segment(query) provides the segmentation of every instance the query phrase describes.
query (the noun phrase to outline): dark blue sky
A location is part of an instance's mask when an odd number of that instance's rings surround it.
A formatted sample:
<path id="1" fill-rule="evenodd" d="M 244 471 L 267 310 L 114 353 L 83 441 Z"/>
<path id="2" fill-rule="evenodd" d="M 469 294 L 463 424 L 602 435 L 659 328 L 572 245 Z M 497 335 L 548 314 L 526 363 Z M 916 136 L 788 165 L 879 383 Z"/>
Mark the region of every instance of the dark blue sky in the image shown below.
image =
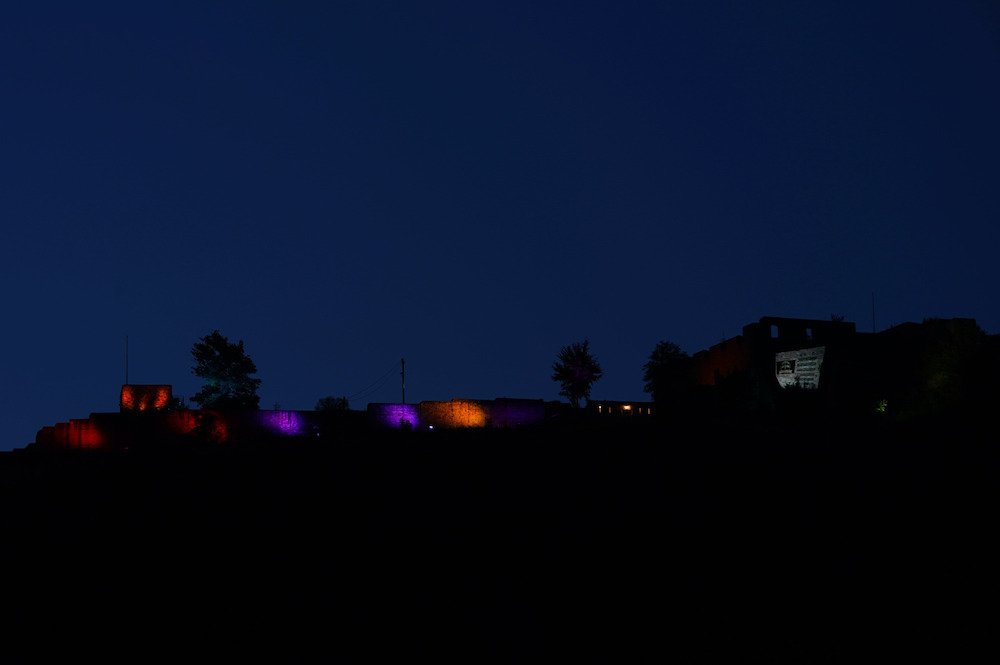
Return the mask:
<path id="1" fill-rule="evenodd" d="M 0 215 L 4 231 L 0 257 L 5 297 L 0 394 L 5 426 L 0 448 L 24 445 L 41 425 L 117 408 L 124 335 L 130 335 L 132 382 L 169 383 L 187 397 L 200 385 L 190 373 L 190 344 L 215 328 L 245 344 L 260 369 L 262 405 L 310 409 L 318 397 L 359 392 L 405 355 L 410 400 L 510 396 L 557 398 L 549 367 L 561 345 L 587 337 L 605 370 L 594 397 L 642 399 L 641 365 L 658 339 L 671 339 L 693 353 L 765 314 L 825 318 L 836 312 L 870 330 L 870 292 L 876 291 L 879 326 L 933 316 L 973 316 L 990 332 L 1000 332 L 997 250 L 1000 245 L 1000 11 L 994 2 L 531 2 L 382 3 L 25 3 L 0 10 Z M 397 398 L 396 380 L 351 406 Z"/>

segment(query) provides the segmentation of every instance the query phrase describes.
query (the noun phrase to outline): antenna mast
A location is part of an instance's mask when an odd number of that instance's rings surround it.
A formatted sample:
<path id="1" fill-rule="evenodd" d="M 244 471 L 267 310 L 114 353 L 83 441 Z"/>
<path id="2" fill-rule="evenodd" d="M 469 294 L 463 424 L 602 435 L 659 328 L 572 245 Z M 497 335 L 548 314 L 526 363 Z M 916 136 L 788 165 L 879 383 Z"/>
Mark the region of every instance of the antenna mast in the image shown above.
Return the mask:
<path id="1" fill-rule="evenodd" d="M 871 293 L 872 311 L 872 333 L 876 332 L 876 321 L 875 296 L 874 291 Z"/>

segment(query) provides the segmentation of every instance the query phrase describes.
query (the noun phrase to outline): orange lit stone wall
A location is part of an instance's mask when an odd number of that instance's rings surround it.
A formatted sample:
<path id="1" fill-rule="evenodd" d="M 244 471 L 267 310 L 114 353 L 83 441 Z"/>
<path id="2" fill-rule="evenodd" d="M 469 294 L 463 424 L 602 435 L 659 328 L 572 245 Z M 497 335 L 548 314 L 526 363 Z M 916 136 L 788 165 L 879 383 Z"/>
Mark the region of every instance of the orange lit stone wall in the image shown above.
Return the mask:
<path id="1" fill-rule="evenodd" d="M 460 399 L 454 399 L 449 401 L 424 401 L 419 404 L 420 420 L 422 425 L 438 428 L 469 428 L 486 427 L 488 423 L 488 406 L 478 400 Z"/>

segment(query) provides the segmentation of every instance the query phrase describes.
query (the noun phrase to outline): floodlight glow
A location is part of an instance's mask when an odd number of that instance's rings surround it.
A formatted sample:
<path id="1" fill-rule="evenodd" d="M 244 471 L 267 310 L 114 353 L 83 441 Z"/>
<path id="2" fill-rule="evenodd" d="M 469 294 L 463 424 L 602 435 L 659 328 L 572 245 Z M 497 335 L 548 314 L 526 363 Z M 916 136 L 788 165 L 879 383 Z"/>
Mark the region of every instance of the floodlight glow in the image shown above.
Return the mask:
<path id="1" fill-rule="evenodd" d="M 101 448 L 104 443 L 104 438 L 102 433 L 92 421 L 85 419 L 74 419 L 69 422 L 66 430 L 67 438 L 66 442 L 69 446 L 84 449 L 94 449 Z"/>
<path id="2" fill-rule="evenodd" d="M 166 415 L 166 426 L 172 432 L 178 434 L 187 434 L 194 430 L 198 423 L 194 412 L 185 409 L 180 411 L 168 412 Z"/>
<path id="3" fill-rule="evenodd" d="M 811 348 L 775 353 L 775 376 L 780 387 L 785 388 L 795 386 L 806 389 L 814 389 L 818 388 L 825 351 L 825 347 Z"/>
<path id="4" fill-rule="evenodd" d="M 420 419 L 417 405 L 400 403 L 370 403 L 368 407 L 368 414 L 379 426 L 393 428 L 415 428 L 420 424 Z"/>
<path id="5" fill-rule="evenodd" d="M 261 411 L 259 413 L 262 424 L 270 430 L 275 433 L 287 436 L 301 435 L 304 431 L 304 424 L 301 415 L 295 411 Z"/>
<path id="6" fill-rule="evenodd" d="M 421 402 L 420 407 L 421 419 L 429 425 L 436 424 L 446 428 L 481 428 L 487 425 L 488 415 L 486 407 L 482 404 L 474 400 L 462 399 L 455 399 L 447 402 L 428 401 Z"/>
<path id="7" fill-rule="evenodd" d="M 172 387 L 168 385 L 149 385 L 127 384 L 122 386 L 120 397 L 120 410 L 125 411 L 138 411 L 161 410 L 167 407 L 172 395 Z"/>

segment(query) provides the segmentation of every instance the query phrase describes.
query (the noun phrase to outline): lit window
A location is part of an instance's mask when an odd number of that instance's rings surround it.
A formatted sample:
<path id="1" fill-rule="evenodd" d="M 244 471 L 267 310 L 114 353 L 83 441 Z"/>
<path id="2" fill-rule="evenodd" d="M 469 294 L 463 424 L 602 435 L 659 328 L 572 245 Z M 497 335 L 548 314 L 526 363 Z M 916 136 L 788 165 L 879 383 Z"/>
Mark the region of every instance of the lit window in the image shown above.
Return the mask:
<path id="1" fill-rule="evenodd" d="M 627 404 L 625 405 L 623 405 L 622 408 L 623 410 L 628 411 L 632 410 L 632 406 Z"/>

